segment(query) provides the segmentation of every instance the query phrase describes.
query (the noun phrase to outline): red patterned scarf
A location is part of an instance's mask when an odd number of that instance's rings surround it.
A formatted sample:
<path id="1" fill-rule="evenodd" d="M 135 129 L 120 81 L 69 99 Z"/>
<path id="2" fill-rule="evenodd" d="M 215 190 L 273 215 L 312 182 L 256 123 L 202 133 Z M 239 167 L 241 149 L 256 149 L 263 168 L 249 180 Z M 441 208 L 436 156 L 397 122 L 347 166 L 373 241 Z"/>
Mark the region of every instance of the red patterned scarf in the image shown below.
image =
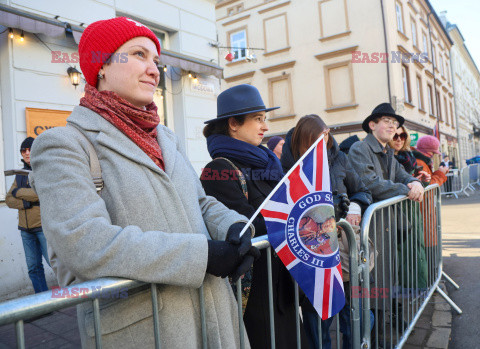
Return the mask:
<path id="1" fill-rule="evenodd" d="M 165 167 L 161 150 L 157 140 L 157 129 L 160 119 L 157 113 L 157 108 L 154 102 L 147 105 L 145 110 L 136 107 L 112 91 L 99 91 L 95 88 L 87 84 L 85 86 L 85 95 L 80 101 L 80 105 L 85 107 L 99 114 L 121 131 L 143 150 L 161 169 L 165 171 Z"/>

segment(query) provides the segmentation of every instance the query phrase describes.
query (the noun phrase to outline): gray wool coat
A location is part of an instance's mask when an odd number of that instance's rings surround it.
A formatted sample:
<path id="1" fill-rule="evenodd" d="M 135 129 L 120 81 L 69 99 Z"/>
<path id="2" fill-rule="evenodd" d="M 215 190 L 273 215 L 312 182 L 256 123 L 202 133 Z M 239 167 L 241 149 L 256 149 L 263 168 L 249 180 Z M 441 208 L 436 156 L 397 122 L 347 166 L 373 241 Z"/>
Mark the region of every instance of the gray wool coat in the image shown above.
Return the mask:
<path id="1" fill-rule="evenodd" d="M 49 130 L 39 135 L 32 148 L 33 185 L 42 203 L 41 213 L 44 231 L 49 243 L 59 284 L 63 286 L 102 277 L 120 277 L 160 284 L 158 294 L 160 333 L 163 348 L 201 348 L 201 331 L 198 289 L 204 283 L 208 344 L 208 348 L 234 348 L 239 346 L 237 306 L 228 281 L 206 273 L 208 245 L 206 239 L 224 240 L 229 226 L 238 221 L 248 221 L 245 217 L 227 208 L 212 197 L 206 196 L 198 178 L 173 132 L 164 126 L 158 126 L 158 140 L 165 161 L 165 172 L 160 169 L 140 148 L 115 127 L 95 112 L 80 106 L 74 109 L 67 121 L 78 127 L 94 146 L 99 159 L 105 186 L 100 195 L 97 194 L 90 173 L 89 160 L 85 140 L 72 129 L 61 127 Z M 153 346 L 154 340 L 150 292 L 146 290 L 129 296 L 124 300 L 101 303 L 102 335 L 104 347 L 140 348 Z M 78 319 L 83 347 L 94 347 L 94 334 L 92 308 L 88 303 L 78 306 Z"/>
<path id="2" fill-rule="evenodd" d="M 408 195 L 409 189 L 406 184 L 418 180 L 406 172 L 403 167 L 394 157 L 394 150 L 387 146 L 387 151 L 383 155 L 383 148 L 376 138 L 370 133 L 363 141 L 357 142 L 352 145 L 348 154 L 349 159 L 352 165 L 369 191 L 372 193 L 373 201 L 378 202 L 399 195 Z M 394 254 L 395 248 L 395 240 L 399 232 L 393 230 L 395 226 L 395 220 L 392 218 L 389 223 L 387 217 L 394 217 L 394 213 L 390 207 L 383 209 L 383 221 L 381 211 L 377 215 L 377 219 L 371 221 L 371 227 L 374 223 L 378 227 L 374 230 L 372 227 L 368 235 L 376 245 L 377 249 L 374 270 L 372 271 L 373 279 L 376 280 L 376 287 L 389 289 L 390 285 L 395 286 L 395 272 L 391 275 L 390 270 L 396 270 Z M 388 157 L 390 166 L 388 179 L 383 178 L 382 168 L 377 156 L 381 152 L 383 156 Z M 383 309 L 389 309 L 389 299 L 382 298 L 374 301 L 378 308 Z M 402 213 L 398 212 L 399 217 L 403 217 Z M 389 296 L 394 294 L 389 290 Z"/>
<path id="3" fill-rule="evenodd" d="M 409 191 L 407 184 L 418 180 L 406 172 L 401 164 L 394 158 L 394 150 L 388 147 L 385 156 L 390 158 L 390 167 L 389 171 L 390 175 L 388 179 L 384 179 L 382 173 L 382 168 L 376 154 L 384 152 L 380 144 L 372 134 L 368 134 L 364 140 L 353 144 L 350 149 L 348 155 L 350 162 L 369 191 L 372 193 L 373 201 L 376 202 L 390 198 L 399 195 L 407 195 Z"/>

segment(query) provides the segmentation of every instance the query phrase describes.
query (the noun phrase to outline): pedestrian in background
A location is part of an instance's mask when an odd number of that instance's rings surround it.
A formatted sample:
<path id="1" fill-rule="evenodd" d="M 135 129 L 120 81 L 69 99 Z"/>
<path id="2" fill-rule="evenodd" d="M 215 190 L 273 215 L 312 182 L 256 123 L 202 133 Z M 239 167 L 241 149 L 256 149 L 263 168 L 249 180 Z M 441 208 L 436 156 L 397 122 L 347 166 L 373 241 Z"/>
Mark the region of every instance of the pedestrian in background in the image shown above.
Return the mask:
<path id="1" fill-rule="evenodd" d="M 39 199 L 35 191 L 31 187 L 27 175 L 23 175 L 17 174 L 15 179 L 5 199 L 7 206 L 13 209 L 17 209 L 19 219 L 18 228 L 21 234 L 29 276 L 36 294 L 48 290 L 43 266 L 42 255 L 48 264 L 50 264 L 47 249 L 47 242 L 43 233 L 40 212 L 40 204 Z M 28 137 L 22 142 L 20 150 L 25 170 L 32 170 L 30 163 L 30 151 L 35 138 Z"/>
<path id="2" fill-rule="evenodd" d="M 160 79 L 159 66 L 160 44 L 154 33 L 144 25 L 129 18 L 119 17 L 92 23 L 84 31 L 79 43 L 80 66 L 87 82 L 84 95 L 67 120 L 67 126 L 47 130 L 38 137 L 32 150 L 33 184 L 42 202 L 42 216 L 47 239 L 56 256 L 56 273 L 61 287 L 103 277 L 118 277 L 158 284 L 158 319 L 161 348 L 199 348 L 202 342 L 201 305 L 197 288 L 203 285 L 206 333 L 209 348 L 236 348 L 240 344 L 237 305 L 226 276 L 237 278 L 250 268 L 257 251 L 251 245 L 249 229 L 241 240 L 238 236 L 248 219 L 207 196 L 176 135 L 160 123 L 153 97 Z M 148 288 L 133 291 L 125 300 L 100 300 L 100 312 L 102 320 L 102 341 L 105 348 L 154 348 L 153 318 L 151 294 Z M 82 347 L 95 348 L 92 302 L 79 304 L 77 311 Z M 103 187 L 99 194 L 92 178 L 90 160 L 98 158 L 103 180 Z M 103 62 L 97 58 L 106 56 L 114 58 Z"/>
<path id="3" fill-rule="evenodd" d="M 273 136 L 275 137 L 270 138 L 267 143 L 267 147 L 280 159 L 282 154 L 282 149 L 285 142 L 285 141 L 282 137 L 278 136 Z"/>

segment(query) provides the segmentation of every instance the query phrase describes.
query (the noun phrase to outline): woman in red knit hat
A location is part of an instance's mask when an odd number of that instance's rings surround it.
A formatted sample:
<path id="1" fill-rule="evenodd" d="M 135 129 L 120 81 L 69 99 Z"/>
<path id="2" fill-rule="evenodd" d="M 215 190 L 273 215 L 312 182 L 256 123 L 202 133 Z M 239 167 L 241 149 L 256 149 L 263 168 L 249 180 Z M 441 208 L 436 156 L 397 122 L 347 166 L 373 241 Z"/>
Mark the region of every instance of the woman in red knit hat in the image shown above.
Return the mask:
<path id="1" fill-rule="evenodd" d="M 152 31 L 140 23 L 124 17 L 94 22 L 85 29 L 79 44 L 80 65 L 86 80 L 85 95 L 67 120 L 67 127 L 51 129 L 39 136 L 32 150 L 33 184 L 42 203 L 42 220 L 46 237 L 52 249 L 51 260 L 60 285 L 64 286 L 102 277 L 120 277 L 158 284 L 158 314 L 161 346 L 167 348 L 196 348 L 201 346 L 202 336 L 198 288 L 203 284 L 205 307 L 208 348 L 234 348 L 239 346 L 237 305 L 226 277 L 237 278 L 247 270 L 259 253 L 251 244 L 249 231 L 240 238 L 239 234 L 247 221 L 245 217 L 228 209 L 212 197 L 207 197 L 179 141 L 173 132 L 160 124 L 153 96 L 159 82 L 160 43 Z M 128 295 L 128 299 L 100 301 L 102 340 L 105 347 L 137 348 L 154 346 L 151 294 L 144 289 Z M 82 346 L 90 348 L 95 346 L 92 308 L 90 302 L 79 305 L 77 310 Z M 104 185 L 98 194 L 92 176 L 96 156 L 99 162 Z"/>

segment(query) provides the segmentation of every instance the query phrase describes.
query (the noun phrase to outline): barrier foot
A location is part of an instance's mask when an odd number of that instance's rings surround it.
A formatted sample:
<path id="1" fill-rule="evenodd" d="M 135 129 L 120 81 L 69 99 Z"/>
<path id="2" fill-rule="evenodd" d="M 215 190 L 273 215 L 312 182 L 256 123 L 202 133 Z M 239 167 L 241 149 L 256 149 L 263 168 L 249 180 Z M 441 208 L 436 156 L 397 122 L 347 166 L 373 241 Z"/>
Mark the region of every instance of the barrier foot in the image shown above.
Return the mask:
<path id="1" fill-rule="evenodd" d="M 454 286 L 457 290 L 459 289 L 459 285 L 455 282 L 443 271 L 442 270 L 442 274 L 448 282 Z"/>
<path id="2" fill-rule="evenodd" d="M 461 309 L 452 301 L 446 293 L 442 291 L 438 285 L 436 287 L 436 291 L 449 303 L 452 308 L 454 308 L 459 315 L 463 313 Z"/>

